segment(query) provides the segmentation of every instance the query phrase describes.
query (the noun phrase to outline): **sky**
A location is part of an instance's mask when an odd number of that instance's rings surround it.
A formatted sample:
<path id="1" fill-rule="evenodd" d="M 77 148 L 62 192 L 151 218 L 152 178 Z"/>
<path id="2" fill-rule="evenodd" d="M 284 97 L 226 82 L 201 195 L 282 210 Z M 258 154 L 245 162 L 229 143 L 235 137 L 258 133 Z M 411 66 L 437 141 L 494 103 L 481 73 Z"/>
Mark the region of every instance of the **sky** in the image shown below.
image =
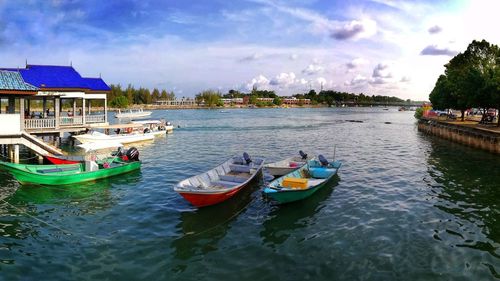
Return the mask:
<path id="1" fill-rule="evenodd" d="M 472 40 L 486 40 L 494 44 L 500 44 L 499 20 L 500 0 L 442 1 L 367 0 L 362 1 L 306 0 L 160 0 L 156 1 L 114 0 L 0 0 L 0 67 L 23 67 L 27 64 L 72 65 L 84 76 L 101 77 L 109 84 L 133 85 L 137 87 L 158 88 L 173 91 L 177 97 L 192 97 L 201 91 L 209 89 L 224 93 L 231 89 L 248 92 L 254 87 L 260 90 L 273 90 L 281 96 L 323 89 L 375 95 L 386 95 L 415 100 L 426 100 L 445 64 L 456 54 L 464 51 Z"/>

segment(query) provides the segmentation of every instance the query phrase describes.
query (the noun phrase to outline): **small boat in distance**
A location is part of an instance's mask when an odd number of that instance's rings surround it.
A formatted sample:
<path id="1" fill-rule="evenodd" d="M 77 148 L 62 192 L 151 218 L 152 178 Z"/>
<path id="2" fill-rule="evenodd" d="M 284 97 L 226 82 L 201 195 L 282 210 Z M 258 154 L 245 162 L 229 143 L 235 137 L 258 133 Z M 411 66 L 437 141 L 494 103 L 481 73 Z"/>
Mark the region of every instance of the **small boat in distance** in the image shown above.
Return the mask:
<path id="1" fill-rule="evenodd" d="M 155 136 L 164 135 L 167 133 L 172 132 L 174 128 L 171 122 L 163 120 L 143 120 L 139 121 L 132 121 L 133 124 L 141 124 L 144 128 L 144 133 L 153 133 Z"/>
<path id="2" fill-rule="evenodd" d="M 336 175 L 338 170 L 341 166 L 341 162 L 337 161 L 328 161 L 323 155 L 319 155 L 317 160 L 311 160 L 299 169 L 292 172 L 269 183 L 263 192 L 268 196 L 280 203 L 287 203 L 305 199 L 324 186 Z"/>
<path id="3" fill-rule="evenodd" d="M 11 173 L 17 181 L 23 184 L 56 185 L 65 185 L 97 180 L 126 173 L 140 168 L 141 164 L 139 160 L 139 153 L 137 149 L 133 148 L 128 150 L 126 155 L 122 157 L 117 155 L 112 157 L 108 157 L 97 161 L 86 161 L 83 163 L 59 165 L 42 165 L 18 164 L 0 161 L 0 166 Z"/>
<path id="4" fill-rule="evenodd" d="M 115 115 L 115 118 L 131 118 L 129 119 L 138 118 L 142 118 L 150 116 L 153 113 L 150 111 L 143 111 L 143 109 L 138 109 L 136 110 L 130 109 L 127 111 L 121 112 L 121 110 L 119 108 L 118 111 Z"/>
<path id="5" fill-rule="evenodd" d="M 283 160 L 277 162 L 271 163 L 265 165 L 265 170 L 271 175 L 275 177 L 278 176 L 282 176 L 291 172 L 301 167 L 307 163 L 311 158 L 301 150 L 299 152 L 299 156 L 293 156 Z"/>
<path id="6" fill-rule="evenodd" d="M 229 199 L 245 187 L 255 178 L 259 175 L 263 167 L 265 159 L 259 157 L 251 158 L 247 153 L 243 153 L 243 157 L 239 156 L 235 156 L 211 170 L 184 180 L 178 183 L 173 189 L 196 207 L 202 207 L 217 204 Z"/>

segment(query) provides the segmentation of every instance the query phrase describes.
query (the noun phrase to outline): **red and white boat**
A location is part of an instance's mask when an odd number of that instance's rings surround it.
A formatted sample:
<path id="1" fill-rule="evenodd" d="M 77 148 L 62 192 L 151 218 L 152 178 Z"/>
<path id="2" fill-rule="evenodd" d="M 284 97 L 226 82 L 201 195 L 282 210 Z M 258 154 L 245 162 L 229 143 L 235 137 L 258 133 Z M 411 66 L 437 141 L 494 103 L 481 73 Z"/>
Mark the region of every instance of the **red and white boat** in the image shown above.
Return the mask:
<path id="1" fill-rule="evenodd" d="M 265 158 L 259 157 L 251 158 L 248 154 L 244 152 L 243 157 L 237 156 L 231 158 L 222 164 L 209 171 L 184 180 L 180 182 L 175 186 L 174 190 L 196 207 L 202 207 L 217 204 L 229 199 L 249 184 L 257 175 L 262 175 L 261 171 L 263 167 Z"/>

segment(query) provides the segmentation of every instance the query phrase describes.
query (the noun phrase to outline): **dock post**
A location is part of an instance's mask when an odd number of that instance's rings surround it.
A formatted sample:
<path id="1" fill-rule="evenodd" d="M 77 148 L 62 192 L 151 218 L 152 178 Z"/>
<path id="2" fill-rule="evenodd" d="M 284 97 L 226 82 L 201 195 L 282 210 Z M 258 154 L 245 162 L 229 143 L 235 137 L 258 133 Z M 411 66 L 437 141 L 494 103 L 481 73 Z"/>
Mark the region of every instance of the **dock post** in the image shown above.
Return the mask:
<path id="1" fill-rule="evenodd" d="M 44 160 L 43 156 L 39 155 L 38 158 L 38 162 L 39 164 L 43 164 L 43 158 Z"/>
<path id="2" fill-rule="evenodd" d="M 18 164 L 19 162 L 19 145 L 17 144 L 15 145 L 14 146 L 14 163 Z"/>

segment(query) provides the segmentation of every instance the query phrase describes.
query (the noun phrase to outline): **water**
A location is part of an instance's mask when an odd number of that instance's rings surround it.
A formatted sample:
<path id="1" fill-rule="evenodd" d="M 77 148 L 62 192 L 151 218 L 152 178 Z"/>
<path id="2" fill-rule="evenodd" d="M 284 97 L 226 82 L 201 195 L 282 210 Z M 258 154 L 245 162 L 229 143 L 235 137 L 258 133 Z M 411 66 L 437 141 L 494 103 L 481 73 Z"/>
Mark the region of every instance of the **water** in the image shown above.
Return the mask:
<path id="1" fill-rule="evenodd" d="M 499 173 L 500 157 L 418 133 L 412 112 L 384 111 L 378 108 L 356 109 L 326 109 L 276 109 L 230 110 L 226 113 L 210 110 L 154 111 L 153 118 L 165 117 L 180 127 L 172 134 L 140 147 L 143 164 L 141 171 L 80 186 L 58 187 L 19 186 L 6 172 L 0 171 L 1 199 L 0 208 L 0 279 L 7 280 L 245 280 L 489 280 L 500 277 Z M 259 185 L 255 184 L 231 200 L 219 205 L 199 210 L 191 206 L 172 190 L 176 182 L 219 164 L 231 155 L 245 151 L 275 161 L 295 154 L 301 149 L 311 154 L 332 155 L 337 144 L 336 158 L 344 163 L 337 179 L 307 200 L 284 206 L 277 205 L 263 197 Z"/>

